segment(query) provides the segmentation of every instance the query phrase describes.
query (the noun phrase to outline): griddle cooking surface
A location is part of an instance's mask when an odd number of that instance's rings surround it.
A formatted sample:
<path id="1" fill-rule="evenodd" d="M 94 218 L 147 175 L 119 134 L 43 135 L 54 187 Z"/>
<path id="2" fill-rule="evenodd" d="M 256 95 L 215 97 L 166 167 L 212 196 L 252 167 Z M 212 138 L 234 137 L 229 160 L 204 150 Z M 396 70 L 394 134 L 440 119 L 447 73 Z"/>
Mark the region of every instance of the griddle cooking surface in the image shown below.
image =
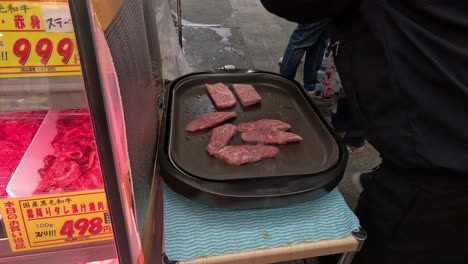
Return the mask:
<path id="1" fill-rule="evenodd" d="M 203 179 L 214 180 L 231 180 L 238 179 L 304 175 L 309 175 L 323 172 L 335 165 L 339 158 L 339 149 L 337 144 L 305 97 L 305 93 L 298 88 L 294 83 L 276 75 L 264 73 L 251 73 L 233 74 L 220 73 L 222 74 L 201 74 L 188 77 L 174 87 L 169 102 L 171 121 L 169 154 L 175 166 L 189 174 Z M 280 152 L 278 156 L 260 161 L 239 166 L 229 165 L 223 161 L 209 155 L 205 148 L 209 141 L 211 130 L 196 132 L 186 132 L 185 127 L 187 123 L 200 117 L 205 114 L 216 110 L 207 93 L 204 84 L 222 82 L 229 86 L 232 91 L 232 83 L 239 83 L 252 84 L 264 100 L 259 105 L 243 108 L 239 101 L 235 108 L 223 110 L 238 112 L 238 117 L 227 122 L 237 125 L 242 122 L 247 122 L 265 118 L 272 119 L 278 119 L 288 123 L 292 126 L 290 132 L 295 133 L 303 137 L 304 141 L 279 146 Z M 241 145 L 240 133 L 237 133 L 230 144 L 235 145 Z"/>

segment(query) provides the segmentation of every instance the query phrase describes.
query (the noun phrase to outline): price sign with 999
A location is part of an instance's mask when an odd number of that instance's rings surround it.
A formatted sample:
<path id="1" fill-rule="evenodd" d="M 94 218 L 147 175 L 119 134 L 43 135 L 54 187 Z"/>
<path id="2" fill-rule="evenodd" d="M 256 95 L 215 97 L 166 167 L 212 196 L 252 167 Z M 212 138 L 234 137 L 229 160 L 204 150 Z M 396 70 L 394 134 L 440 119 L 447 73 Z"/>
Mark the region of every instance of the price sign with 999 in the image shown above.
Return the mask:
<path id="1" fill-rule="evenodd" d="M 41 66 L 48 66 L 52 53 L 55 52 L 62 57 L 60 61 L 65 65 L 69 64 L 71 58 L 73 54 L 75 45 L 73 40 L 68 37 L 62 37 L 55 46 L 50 38 L 45 37 L 38 40 L 36 43 L 31 43 L 27 38 L 23 38 L 17 39 L 13 45 L 13 52 L 15 56 L 19 58 L 18 63 L 24 66 L 28 61 L 30 57 L 32 48 L 34 52 L 33 56 L 35 55 L 40 57 Z M 74 63 L 78 63 L 75 60 Z M 34 48 L 32 45 L 34 44 Z"/>
<path id="2" fill-rule="evenodd" d="M 0 1 L 0 7 L 8 8 L 7 12 L 1 16 L 0 23 L 0 78 L 15 77 L 54 76 L 77 75 L 81 75 L 81 69 L 78 51 L 70 13 L 66 1 L 49 2 L 5 1 Z"/>

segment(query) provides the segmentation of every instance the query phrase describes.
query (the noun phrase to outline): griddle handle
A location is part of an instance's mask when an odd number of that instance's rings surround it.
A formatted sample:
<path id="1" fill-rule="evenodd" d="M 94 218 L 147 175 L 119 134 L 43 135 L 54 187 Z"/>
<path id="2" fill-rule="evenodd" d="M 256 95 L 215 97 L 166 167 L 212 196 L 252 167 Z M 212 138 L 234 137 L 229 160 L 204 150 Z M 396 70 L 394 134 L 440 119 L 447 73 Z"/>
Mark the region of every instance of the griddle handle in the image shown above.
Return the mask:
<path id="1" fill-rule="evenodd" d="M 222 67 L 223 68 L 215 69 L 211 70 L 211 73 L 231 73 L 229 74 L 236 73 L 244 73 L 242 74 L 249 73 L 254 73 L 263 72 L 255 69 L 239 69 L 233 68 L 233 69 Z"/>
<path id="2" fill-rule="evenodd" d="M 163 101 L 162 95 L 158 95 L 156 101 L 157 99 L 157 103 L 159 110 L 164 110 L 166 106 L 164 103 L 164 99 Z"/>
<path id="3" fill-rule="evenodd" d="M 157 105 L 159 109 L 159 110 L 163 110 L 166 107 L 164 99 L 166 90 L 170 85 L 173 80 L 164 79 L 164 88 L 162 93 L 158 95 L 156 99 L 157 101 Z"/>

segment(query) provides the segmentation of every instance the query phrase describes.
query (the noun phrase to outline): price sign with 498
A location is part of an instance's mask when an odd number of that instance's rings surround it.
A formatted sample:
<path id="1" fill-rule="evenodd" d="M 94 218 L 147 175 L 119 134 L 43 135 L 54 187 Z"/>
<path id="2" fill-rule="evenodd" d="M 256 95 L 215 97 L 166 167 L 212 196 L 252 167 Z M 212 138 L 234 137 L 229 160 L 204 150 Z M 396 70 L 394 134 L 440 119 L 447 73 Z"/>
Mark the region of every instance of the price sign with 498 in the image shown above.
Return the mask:
<path id="1" fill-rule="evenodd" d="M 45 248 L 57 247 L 72 244 L 87 243 L 90 241 L 101 241 L 113 239 L 113 231 L 109 209 L 107 205 L 105 192 L 102 189 L 69 193 L 65 193 L 41 195 L 23 198 L 10 198 L 0 201 L 0 213 L 2 213 L 5 229 L 9 238 L 9 243 L 12 251 L 14 252 Z"/>
<path id="2" fill-rule="evenodd" d="M 112 234 L 112 230 L 109 216 L 106 212 L 103 216 L 89 217 L 87 216 L 74 219 L 69 219 L 59 222 L 61 223 L 45 222 L 39 223 L 35 225 L 35 233 L 33 236 L 36 241 L 40 243 L 40 240 L 46 239 L 46 241 L 50 241 L 50 239 L 59 238 L 69 242 L 79 240 L 89 239 L 94 236 L 105 235 Z"/>

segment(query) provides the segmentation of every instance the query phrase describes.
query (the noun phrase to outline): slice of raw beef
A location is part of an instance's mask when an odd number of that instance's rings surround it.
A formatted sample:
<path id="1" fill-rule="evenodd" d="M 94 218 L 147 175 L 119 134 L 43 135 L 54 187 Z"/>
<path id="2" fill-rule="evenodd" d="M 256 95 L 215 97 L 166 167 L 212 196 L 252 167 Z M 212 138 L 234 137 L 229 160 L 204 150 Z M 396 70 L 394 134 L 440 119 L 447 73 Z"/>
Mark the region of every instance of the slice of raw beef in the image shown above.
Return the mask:
<path id="1" fill-rule="evenodd" d="M 207 90 L 211 98 L 217 109 L 221 109 L 230 108 L 236 105 L 236 100 L 233 94 L 227 86 L 222 83 L 218 83 L 214 84 L 205 84 Z"/>
<path id="2" fill-rule="evenodd" d="M 211 133 L 210 143 L 207 145 L 206 150 L 210 153 L 208 154 L 213 155 L 228 144 L 236 132 L 236 126 L 231 124 L 227 124 L 220 126 L 213 129 Z"/>
<path id="3" fill-rule="evenodd" d="M 240 145 L 238 146 L 227 146 L 223 148 L 215 154 L 215 158 L 216 157 L 224 161 L 229 164 L 234 165 L 241 165 L 247 163 L 259 161 L 266 158 L 274 157 L 279 154 L 279 149 L 273 146 L 257 145 Z"/>
<path id="4" fill-rule="evenodd" d="M 217 125 L 227 120 L 237 116 L 236 112 L 211 112 L 195 120 L 190 122 L 186 127 L 186 131 L 192 132 L 200 130 L 204 130 Z"/>
<path id="5" fill-rule="evenodd" d="M 242 132 L 253 131 L 262 131 L 267 130 L 282 131 L 286 131 L 290 129 L 291 127 L 290 125 L 286 123 L 279 120 L 271 119 L 262 119 L 252 122 L 240 123 L 238 126 L 238 131 L 242 133 Z"/>
<path id="6" fill-rule="evenodd" d="M 268 144 L 284 144 L 292 142 L 302 141 L 303 139 L 299 135 L 292 133 L 280 131 L 249 131 L 241 134 L 241 139 L 246 142 L 252 142 Z"/>
<path id="7" fill-rule="evenodd" d="M 262 98 L 257 92 L 253 86 L 252 85 L 244 84 L 233 84 L 233 88 L 243 107 L 244 106 L 245 107 L 253 105 L 258 103 L 261 102 Z"/>

